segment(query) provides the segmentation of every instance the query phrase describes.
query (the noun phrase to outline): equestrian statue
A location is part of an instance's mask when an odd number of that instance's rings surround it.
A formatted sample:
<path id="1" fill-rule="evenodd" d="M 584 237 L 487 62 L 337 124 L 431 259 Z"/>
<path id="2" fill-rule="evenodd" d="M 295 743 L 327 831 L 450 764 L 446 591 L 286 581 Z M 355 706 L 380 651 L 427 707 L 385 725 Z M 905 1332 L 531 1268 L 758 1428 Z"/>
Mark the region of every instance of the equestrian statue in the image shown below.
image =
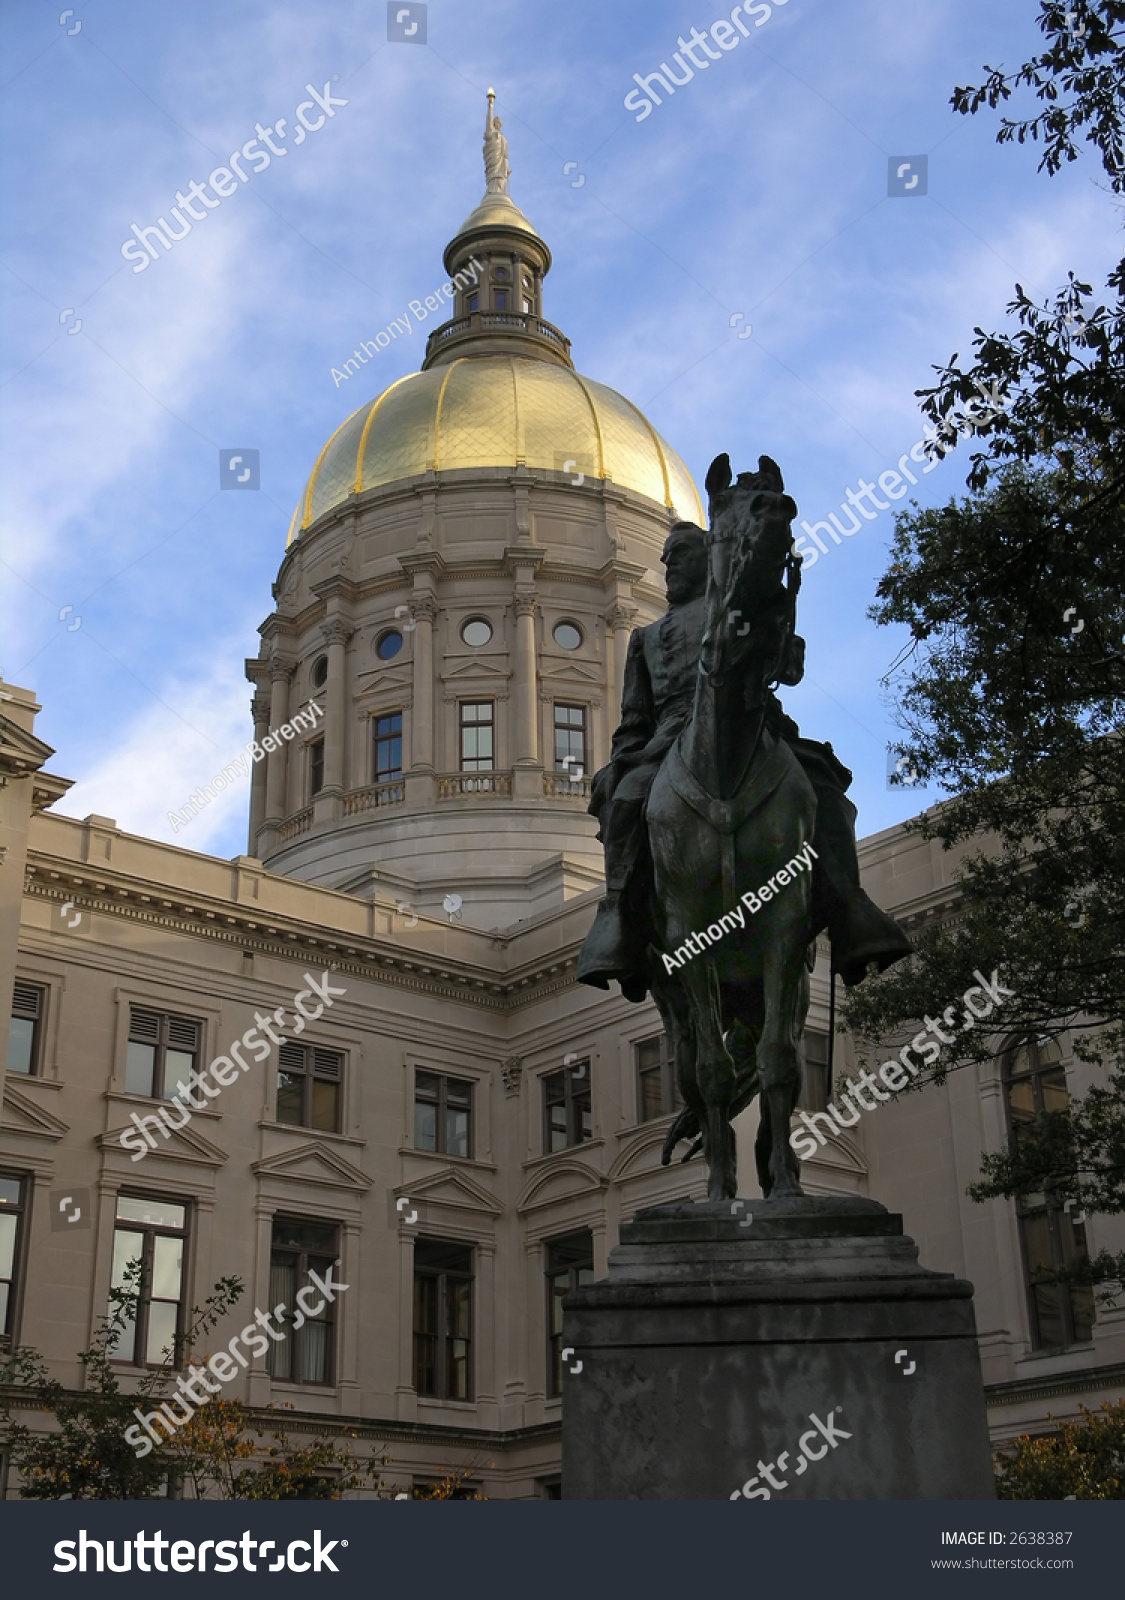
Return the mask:
<path id="1" fill-rule="evenodd" d="M 691 1142 L 684 1161 L 702 1149 L 709 1171 L 708 1200 L 728 1201 L 738 1193 L 733 1119 L 759 1094 L 762 1109 L 754 1156 L 764 1196 L 800 1196 L 800 1163 L 789 1142 L 789 1124 L 802 1084 L 804 1031 L 816 935 L 828 929 L 834 970 L 849 986 L 909 955 L 913 946 L 896 924 L 861 890 L 855 839 L 855 808 L 845 793 L 853 778 L 827 745 L 802 738 L 772 690 L 803 678 L 804 643 L 795 630 L 801 559 L 793 550 L 791 523 L 797 511 L 775 462 L 762 455 L 757 473 L 733 474 L 724 453 L 707 473 L 710 530 L 676 521 L 663 549 L 669 607 L 660 620 L 631 633 L 620 717 L 609 763 L 593 779 L 591 805 L 605 850 L 607 890 L 579 958 L 578 979 L 604 990 L 615 979 L 628 1000 L 639 1003 L 651 991 L 672 1047 L 683 1106 L 664 1140 L 663 1165 L 682 1139 Z"/>

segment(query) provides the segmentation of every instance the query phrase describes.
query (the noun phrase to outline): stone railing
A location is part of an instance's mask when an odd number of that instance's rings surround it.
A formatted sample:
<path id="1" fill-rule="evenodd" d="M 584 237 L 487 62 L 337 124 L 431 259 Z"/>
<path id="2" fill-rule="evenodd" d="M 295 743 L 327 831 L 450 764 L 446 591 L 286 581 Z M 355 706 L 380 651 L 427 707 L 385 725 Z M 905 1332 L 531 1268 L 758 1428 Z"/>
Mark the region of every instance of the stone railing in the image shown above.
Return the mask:
<path id="1" fill-rule="evenodd" d="M 284 843 L 298 837 L 307 831 L 311 825 L 315 808 L 309 806 L 280 824 L 278 831 L 279 840 Z"/>
<path id="2" fill-rule="evenodd" d="M 437 796 L 439 800 L 475 794 L 510 796 L 512 791 L 512 776 L 510 771 L 462 772 L 437 776 Z"/>
<path id="3" fill-rule="evenodd" d="M 457 334 L 467 331 L 471 325 L 471 320 L 468 316 L 449 322 L 429 335 L 429 340 L 435 343 L 440 343 Z"/>
<path id="4" fill-rule="evenodd" d="M 450 340 L 492 329 L 506 329 L 543 339 L 569 356 L 570 341 L 557 327 L 531 313 L 485 311 L 472 313 L 452 320 L 430 332 L 427 341 L 427 355 L 436 347 Z"/>
<path id="5" fill-rule="evenodd" d="M 564 350 L 569 351 L 570 341 L 554 326 L 542 319 L 535 319 L 537 324 L 537 330 L 541 336 L 556 344 Z"/>
<path id="6" fill-rule="evenodd" d="M 571 798 L 588 799 L 591 792 L 591 779 L 587 777 L 575 778 L 563 772 L 543 772 L 543 791 L 546 798 Z"/>
<path id="7" fill-rule="evenodd" d="M 383 781 L 349 793 L 344 796 L 344 812 L 345 816 L 400 803 L 405 800 L 405 785 L 404 780 L 401 776 L 395 779 Z"/>

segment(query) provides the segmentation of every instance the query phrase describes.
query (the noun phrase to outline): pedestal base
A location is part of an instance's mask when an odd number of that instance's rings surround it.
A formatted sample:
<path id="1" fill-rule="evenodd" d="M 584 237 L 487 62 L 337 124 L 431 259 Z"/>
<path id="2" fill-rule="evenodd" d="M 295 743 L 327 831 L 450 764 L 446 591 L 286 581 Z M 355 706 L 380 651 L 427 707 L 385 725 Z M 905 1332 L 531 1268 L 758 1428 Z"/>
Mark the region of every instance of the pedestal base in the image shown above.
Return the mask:
<path id="1" fill-rule="evenodd" d="M 871 1200 L 808 1196 L 789 1201 L 741 1201 L 656 1207 L 623 1226 L 604 1281 L 571 1292 L 564 1304 L 563 1498 L 573 1499 L 991 1499 L 995 1497 L 970 1283 L 920 1267 L 914 1242 L 902 1235 L 902 1219 Z"/>

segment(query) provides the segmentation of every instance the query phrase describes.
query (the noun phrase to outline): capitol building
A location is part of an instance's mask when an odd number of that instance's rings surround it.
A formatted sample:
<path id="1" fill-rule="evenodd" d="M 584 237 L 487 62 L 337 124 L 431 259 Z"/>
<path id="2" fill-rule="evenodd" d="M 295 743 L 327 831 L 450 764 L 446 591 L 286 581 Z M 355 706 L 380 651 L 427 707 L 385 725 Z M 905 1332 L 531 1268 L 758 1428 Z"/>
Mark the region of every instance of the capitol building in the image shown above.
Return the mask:
<path id="1" fill-rule="evenodd" d="M 36 733 L 33 689 L 0 684 L 0 985 L 13 998 L 0 1129 L 0 1342 L 35 1346 L 69 1388 L 123 1263 L 139 1252 L 152 1268 L 120 1370 L 137 1378 L 220 1276 L 238 1274 L 246 1294 L 215 1346 L 331 1263 L 346 1292 L 239 1373 L 224 1392 L 252 1407 L 287 1406 L 292 1439 L 347 1430 L 394 1460 L 387 1474 L 409 1488 L 468 1465 L 488 1498 L 559 1498 L 563 1393 L 560 1302 L 570 1288 L 603 1275 L 621 1223 L 645 1206 L 706 1193 L 702 1163 L 660 1167 L 660 1145 L 679 1103 L 656 1007 L 578 985 L 575 961 L 603 890 L 603 854 L 587 806 L 591 775 L 609 758 L 630 632 L 664 613 L 660 550 L 673 520 L 705 521 L 697 486 L 674 448 L 629 399 L 575 369 L 569 336 L 547 319 L 552 252 L 496 173 L 445 249 L 450 318 L 430 333 L 422 368 L 367 400 L 323 444 L 292 517 L 257 652 L 248 660 L 254 737 L 269 753 L 252 767 L 247 852 L 228 861 L 124 832 L 111 817 L 61 815 L 69 783 Z M 971 1280 L 992 1435 L 999 1441 L 1123 1392 L 1125 1312 L 1097 1312 L 1043 1280 L 1041 1263 L 1123 1243 L 1118 1220 L 965 1198 L 983 1152 L 1005 1146 L 1017 1102 L 1087 1088 L 1086 1069 L 1063 1048 L 997 1034 L 993 1062 L 882 1107 L 830 1141 L 803 1168 L 809 1192 L 866 1195 L 901 1213 L 925 1266 Z M 907 931 L 958 917 L 957 856 L 895 828 L 859 841 L 864 888 Z M 254 1060 L 175 1128 L 158 1115 L 190 1071 L 200 1072 L 258 1027 Z M 814 970 L 804 1107 L 822 1110 L 828 1026 L 828 948 Z M 276 1039 L 261 1025 L 310 990 L 306 975 L 331 985 L 332 1004 Z M 754 1106 L 737 1123 L 742 1194 L 754 1194 Z M 19 1494 L 0 1442 L 0 1493 Z M 848 1070 L 854 1043 L 839 1038 L 836 1070 Z"/>

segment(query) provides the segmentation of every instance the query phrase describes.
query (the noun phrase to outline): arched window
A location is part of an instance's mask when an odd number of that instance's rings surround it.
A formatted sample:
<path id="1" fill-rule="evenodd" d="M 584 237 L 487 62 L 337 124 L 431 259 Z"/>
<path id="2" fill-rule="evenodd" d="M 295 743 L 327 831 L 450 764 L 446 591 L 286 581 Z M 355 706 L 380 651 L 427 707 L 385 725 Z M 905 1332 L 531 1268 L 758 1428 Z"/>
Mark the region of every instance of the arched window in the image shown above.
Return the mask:
<path id="1" fill-rule="evenodd" d="M 1048 1193 L 1040 1192 L 1021 1197 L 1017 1203 L 1033 1348 L 1059 1349 L 1091 1339 L 1094 1316 L 1093 1294 L 1089 1288 L 1050 1281 L 1050 1274 L 1087 1253 L 1085 1230 L 1072 1205 L 1068 1211 Z M 1002 1073 L 1010 1139 L 1017 1148 L 1022 1132 L 1046 1112 L 1066 1109 L 1069 1100 L 1061 1052 L 1057 1040 L 1037 1036 L 1014 1044 L 1004 1059 Z"/>

